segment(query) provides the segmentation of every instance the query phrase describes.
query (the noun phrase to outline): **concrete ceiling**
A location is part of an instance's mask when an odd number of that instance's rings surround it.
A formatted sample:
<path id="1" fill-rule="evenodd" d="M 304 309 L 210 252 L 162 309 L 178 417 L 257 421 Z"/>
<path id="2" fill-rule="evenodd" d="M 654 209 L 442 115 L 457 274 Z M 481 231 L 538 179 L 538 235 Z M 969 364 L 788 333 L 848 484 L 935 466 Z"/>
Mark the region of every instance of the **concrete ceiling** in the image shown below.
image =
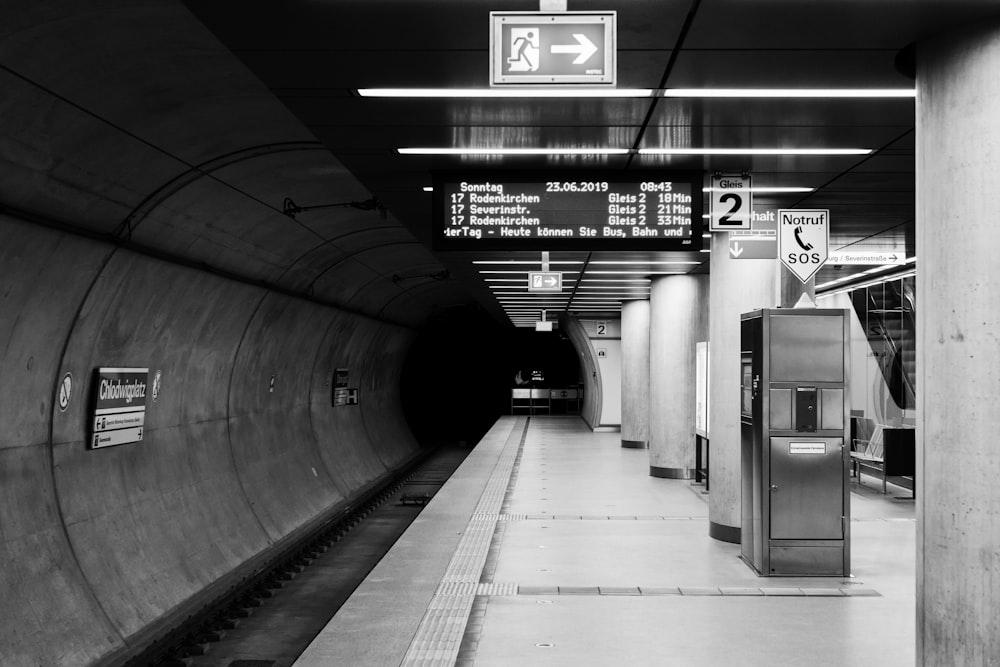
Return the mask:
<path id="1" fill-rule="evenodd" d="M 914 99 L 720 99 L 686 98 L 614 99 L 381 99 L 360 97 L 356 90 L 371 87 L 488 88 L 490 10 L 537 11 L 539 2 L 489 3 L 466 0 L 285 0 L 271 3 L 195 0 L 189 2 L 105 3 L 95 9 L 67 2 L 31 3 L 4 11 L 1 83 L 19 104 L 5 131 L 7 148 L 30 154 L 49 138 L 72 158 L 41 169 L 56 183 L 88 182 L 101 196 L 27 200 L 18 186 L 38 176 L 20 164 L 0 191 L 7 206 L 104 234 L 123 236 L 164 253 L 377 316 L 414 324 L 434 312 L 474 300 L 507 321 L 473 261 L 538 260 L 538 252 L 431 253 L 431 171 L 481 169 L 750 171 L 755 185 L 815 187 L 809 194 L 756 194 L 755 211 L 793 207 L 828 208 L 831 213 L 831 248 L 890 249 L 914 256 Z M 767 0 L 633 0 L 621 3 L 570 0 L 569 10 L 617 10 L 618 88 L 914 88 L 894 63 L 900 51 L 923 36 L 998 13 L 995 0 Z M 708 272 L 708 253 L 629 252 L 608 250 L 551 254 L 555 269 L 596 271 L 600 262 L 630 262 L 630 271 Z M 465 147 L 613 146 L 632 149 L 628 155 L 605 157 L 402 156 L 395 149 L 406 146 Z M 752 148 L 869 148 L 865 156 L 647 156 L 635 150 L 661 146 Z M 282 216 L 285 198 L 301 206 L 341 205 Z M 868 267 L 823 268 L 816 283 Z M 358 209 L 373 197 L 381 204 L 377 212 Z M 643 264 L 678 260 L 692 264 Z"/>

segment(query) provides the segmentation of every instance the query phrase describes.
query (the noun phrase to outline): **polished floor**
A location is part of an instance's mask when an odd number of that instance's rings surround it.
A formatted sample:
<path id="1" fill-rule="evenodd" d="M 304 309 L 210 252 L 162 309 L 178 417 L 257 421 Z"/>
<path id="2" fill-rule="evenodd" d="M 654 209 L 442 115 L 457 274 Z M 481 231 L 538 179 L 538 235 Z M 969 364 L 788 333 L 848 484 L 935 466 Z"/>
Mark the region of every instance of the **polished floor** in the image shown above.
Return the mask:
<path id="1" fill-rule="evenodd" d="M 688 481 L 649 477 L 647 451 L 621 448 L 618 433 L 592 433 L 578 417 L 503 417 L 295 664 L 299 665 L 475 665 L 479 666 L 542 665 L 913 665 L 915 660 L 915 526 L 913 502 L 894 498 L 908 492 L 890 487 L 888 496 L 868 477 L 862 487 L 852 480 L 852 577 L 758 578 L 738 557 L 740 547 L 708 538 L 708 497 Z"/>

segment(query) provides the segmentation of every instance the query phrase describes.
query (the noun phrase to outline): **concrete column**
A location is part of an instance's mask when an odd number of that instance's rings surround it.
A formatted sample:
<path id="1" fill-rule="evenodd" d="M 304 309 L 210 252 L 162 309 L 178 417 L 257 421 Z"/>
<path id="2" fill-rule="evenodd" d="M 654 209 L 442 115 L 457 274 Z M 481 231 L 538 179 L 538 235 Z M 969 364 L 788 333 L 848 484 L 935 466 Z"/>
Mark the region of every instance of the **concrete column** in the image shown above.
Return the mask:
<path id="1" fill-rule="evenodd" d="M 711 537 L 728 542 L 740 543 L 741 509 L 740 354 L 740 314 L 751 310 L 773 307 L 778 301 L 777 291 L 779 262 L 775 260 L 751 259 L 732 259 L 729 254 L 728 233 L 714 233 L 711 242 L 710 338 L 710 404 L 709 431 L 710 454 L 709 533 Z"/>
<path id="2" fill-rule="evenodd" d="M 622 405 L 621 442 L 623 447 L 636 448 L 647 448 L 649 438 L 649 342 L 650 304 L 648 300 L 623 302 L 621 325 L 622 351 Z"/>
<path id="3" fill-rule="evenodd" d="M 815 276 L 804 283 L 785 266 L 781 265 L 778 274 L 778 299 L 777 306 L 781 308 L 806 307 L 816 307 L 815 286 Z"/>
<path id="4" fill-rule="evenodd" d="M 709 314 L 709 277 L 705 275 L 678 275 L 658 278 L 652 282 L 650 305 L 650 363 L 649 380 L 650 388 L 649 441 L 650 475 L 657 477 L 689 479 L 693 477 L 696 412 L 696 343 L 707 339 Z"/>
<path id="5" fill-rule="evenodd" d="M 917 323 L 918 376 L 917 385 L 917 663 L 921 665 L 994 665 L 1000 658 L 1000 449 L 996 441 L 1000 426 L 1000 262 L 996 261 L 1000 238 L 996 222 L 1000 199 L 997 177 L 1000 172 L 1000 23 L 995 22 L 931 38 L 917 47 L 916 167 Z"/>

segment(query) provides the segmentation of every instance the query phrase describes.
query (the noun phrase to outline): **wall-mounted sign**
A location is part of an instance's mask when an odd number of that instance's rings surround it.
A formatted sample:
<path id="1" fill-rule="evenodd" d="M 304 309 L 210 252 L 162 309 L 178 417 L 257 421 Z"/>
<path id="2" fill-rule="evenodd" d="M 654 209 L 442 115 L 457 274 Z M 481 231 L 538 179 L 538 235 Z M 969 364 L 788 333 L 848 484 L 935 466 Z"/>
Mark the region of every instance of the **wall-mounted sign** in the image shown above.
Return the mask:
<path id="1" fill-rule="evenodd" d="M 695 433 L 705 438 L 709 438 L 709 342 L 696 342 L 696 385 L 695 394 L 696 412 Z"/>
<path id="2" fill-rule="evenodd" d="M 699 250 L 702 246 L 702 172 L 646 171 L 552 171 L 541 172 L 484 171 L 442 172 L 434 174 L 433 243 L 437 250 L 595 249 L 614 250 Z"/>
<path id="3" fill-rule="evenodd" d="M 710 231 L 722 231 L 742 229 L 749 230 L 752 226 L 752 199 L 750 174 L 744 175 L 719 175 L 713 176 L 710 194 L 711 210 L 710 223 Z"/>
<path id="4" fill-rule="evenodd" d="M 334 372 L 334 378 L 332 396 L 332 407 L 338 407 L 343 406 L 348 404 L 349 392 L 348 386 L 349 378 L 349 369 L 345 368 L 337 368 Z"/>
<path id="5" fill-rule="evenodd" d="M 72 395 L 73 385 L 72 374 L 67 372 L 63 377 L 58 390 L 58 404 L 61 412 L 65 412 L 69 405 Z"/>
<path id="6" fill-rule="evenodd" d="M 348 388 L 347 391 L 346 401 L 346 405 L 359 405 L 359 388 Z"/>
<path id="7" fill-rule="evenodd" d="M 827 261 L 829 242 L 829 209 L 779 209 L 778 214 L 778 248 L 780 261 L 805 284 Z"/>
<path id="8" fill-rule="evenodd" d="M 95 409 L 93 415 L 90 442 L 91 449 L 137 442 L 141 442 L 145 424 L 146 392 L 148 377 L 148 368 L 99 368 L 95 376 Z"/>
<path id="9" fill-rule="evenodd" d="M 505 86 L 616 85 L 616 11 L 596 12 L 490 12 L 490 81 L 492 86 Z"/>

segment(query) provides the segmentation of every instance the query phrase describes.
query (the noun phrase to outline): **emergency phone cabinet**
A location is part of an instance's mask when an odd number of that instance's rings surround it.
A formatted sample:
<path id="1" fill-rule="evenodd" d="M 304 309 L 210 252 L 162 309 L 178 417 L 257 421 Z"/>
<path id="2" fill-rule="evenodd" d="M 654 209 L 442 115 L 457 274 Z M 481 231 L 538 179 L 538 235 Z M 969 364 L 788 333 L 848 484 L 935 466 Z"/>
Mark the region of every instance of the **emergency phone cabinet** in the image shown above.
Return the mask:
<path id="1" fill-rule="evenodd" d="M 761 576 L 845 576 L 850 575 L 849 433 L 849 312 L 841 309 L 764 309 L 741 315 L 741 457 L 742 487 L 741 558 Z"/>

